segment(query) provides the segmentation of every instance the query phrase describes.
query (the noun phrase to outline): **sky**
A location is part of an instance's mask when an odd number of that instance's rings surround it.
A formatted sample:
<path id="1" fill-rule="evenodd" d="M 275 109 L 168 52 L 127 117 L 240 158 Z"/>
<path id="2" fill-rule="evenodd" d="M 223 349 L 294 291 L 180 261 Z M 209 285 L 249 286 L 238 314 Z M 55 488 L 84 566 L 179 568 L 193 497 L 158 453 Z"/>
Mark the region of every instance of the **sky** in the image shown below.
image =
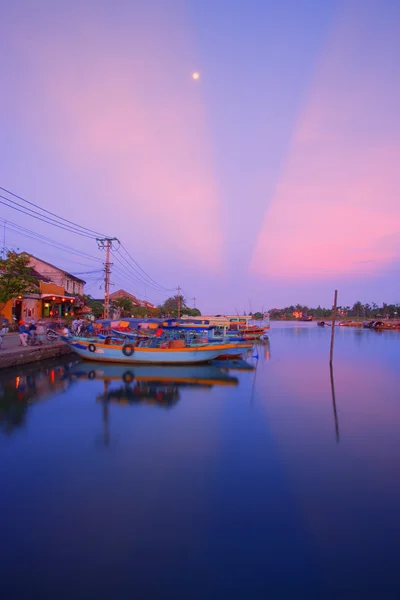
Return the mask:
<path id="1" fill-rule="evenodd" d="M 144 1 L 30 2 L 17 0 L 1 7 L 0 67 L 2 87 L 0 98 L 0 185 L 58 215 L 118 239 L 158 286 L 144 285 L 124 263 L 114 263 L 112 291 L 122 288 L 158 304 L 170 294 L 159 289 L 181 287 L 189 301 L 206 313 L 239 313 L 298 304 L 331 306 L 335 288 L 341 305 L 357 302 L 400 302 L 400 119 L 400 63 L 398 59 L 400 4 L 395 0 L 247 0 L 148 0 Z M 103 295 L 101 267 L 104 256 L 94 241 L 50 226 L 0 204 L 0 217 L 96 257 L 84 258 L 17 233 L 0 222 L 0 240 L 5 233 L 6 247 L 20 247 L 87 279 L 87 291 L 97 298 Z"/>

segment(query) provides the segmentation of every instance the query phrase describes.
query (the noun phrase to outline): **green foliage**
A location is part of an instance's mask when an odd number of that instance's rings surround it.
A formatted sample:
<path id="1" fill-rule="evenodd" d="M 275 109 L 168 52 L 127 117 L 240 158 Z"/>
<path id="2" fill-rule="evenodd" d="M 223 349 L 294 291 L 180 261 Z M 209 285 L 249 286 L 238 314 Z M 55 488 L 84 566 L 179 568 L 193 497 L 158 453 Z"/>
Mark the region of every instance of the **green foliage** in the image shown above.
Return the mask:
<path id="1" fill-rule="evenodd" d="M 145 306 L 139 306 L 135 304 L 131 298 L 127 297 L 123 297 L 113 301 L 112 306 L 118 310 L 122 318 L 136 317 L 141 318 L 152 316 L 157 316 L 160 312 L 158 308 Z"/>
<path id="2" fill-rule="evenodd" d="M 101 318 L 104 312 L 104 307 L 103 303 L 96 300 L 89 295 L 84 295 L 83 298 L 85 302 L 85 303 L 91 310 L 96 319 L 97 319 Z"/>
<path id="3" fill-rule="evenodd" d="M 3 310 L 8 301 L 30 293 L 34 293 L 38 292 L 38 287 L 36 279 L 30 275 L 31 271 L 29 265 L 30 257 L 24 253 L 20 254 L 14 251 L 8 251 L 6 258 L 0 258 L 0 312 Z"/>
<path id="4" fill-rule="evenodd" d="M 263 320 L 263 314 L 259 312 L 257 312 L 252 315 L 254 320 L 261 321 L 259 320 Z"/>
<path id="5" fill-rule="evenodd" d="M 400 304 L 388 304 L 384 303 L 380 308 L 375 302 L 363 304 L 358 300 L 352 307 L 348 306 L 337 306 L 337 314 L 338 318 L 356 318 L 363 319 L 386 318 L 400 318 Z M 319 304 L 317 308 L 310 308 L 300 305 L 292 306 L 294 305 L 280 309 L 274 308 L 269 311 L 271 319 L 275 320 L 282 319 L 293 319 L 293 312 L 300 309 L 303 314 L 307 314 L 316 318 L 328 318 L 333 316 L 333 308 L 323 308 Z"/>
<path id="6" fill-rule="evenodd" d="M 131 317 L 132 315 L 133 310 L 134 306 L 132 299 L 127 297 L 123 297 L 112 301 L 112 306 L 115 308 L 119 311 L 121 317 Z"/>
<path id="7" fill-rule="evenodd" d="M 200 310 L 196 308 L 191 309 L 186 303 L 186 299 L 182 296 L 175 295 L 175 296 L 168 298 L 162 306 L 161 304 L 158 308 L 161 314 L 170 317 L 178 317 L 178 300 L 180 300 L 180 315 L 183 316 L 183 315 L 196 317 L 197 316 L 201 316 Z"/>

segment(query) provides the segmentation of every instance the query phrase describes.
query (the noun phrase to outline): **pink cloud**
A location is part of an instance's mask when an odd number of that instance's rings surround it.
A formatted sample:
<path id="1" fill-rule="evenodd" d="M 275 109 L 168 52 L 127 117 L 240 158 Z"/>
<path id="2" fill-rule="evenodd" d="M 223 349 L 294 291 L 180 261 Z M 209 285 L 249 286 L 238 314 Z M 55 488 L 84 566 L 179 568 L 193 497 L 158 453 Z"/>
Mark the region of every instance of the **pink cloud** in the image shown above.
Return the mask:
<path id="1" fill-rule="evenodd" d="M 366 44 L 371 42 L 369 29 L 372 16 L 367 10 L 343 15 L 320 63 L 308 101 L 297 123 L 283 172 L 272 201 L 266 212 L 263 225 L 255 246 L 250 268 L 254 274 L 281 277 L 301 277 L 308 275 L 350 274 L 377 271 L 400 255 L 400 204 L 397 199 L 400 186 L 400 140 L 391 126 L 397 119 L 397 105 L 391 94 L 391 81 L 384 53 L 375 53 L 374 61 L 370 61 Z M 379 38 L 387 34 L 383 30 L 374 34 Z M 368 53 L 363 61 L 362 55 L 364 50 Z"/>
<path id="2" fill-rule="evenodd" d="M 107 19 L 92 21 L 90 28 L 85 21 L 72 37 L 49 33 L 45 39 L 31 31 L 29 38 L 19 37 L 19 53 L 32 63 L 32 76 L 41 92 L 31 98 L 30 110 L 21 102 L 18 114 L 27 130 L 68 165 L 71 175 L 84 180 L 88 193 L 94 198 L 87 203 L 99 207 L 108 202 L 108 231 L 115 231 L 126 240 L 134 235 L 136 246 L 146 253 L 168 247 L 168 256 L 207 270 L 220 271 L 224 260 L 222 248 L 221 207 L 213 170 L 212 154 L 201 84 L 191 79 L 191 73 L 196 63 L 191 40 L 185 33 L 189 28 L 169 25 L 175 19 L 177 26 L 185 20 L 185 14 L 176 14 L 174 19 L 154 18 L 150 11 L 142 24 L 135 24 L 134 32 L 128 24 L 121 24 L 120 37 L 109 38 Z M 80 210 L 86 210 L 83 201 Z"/>

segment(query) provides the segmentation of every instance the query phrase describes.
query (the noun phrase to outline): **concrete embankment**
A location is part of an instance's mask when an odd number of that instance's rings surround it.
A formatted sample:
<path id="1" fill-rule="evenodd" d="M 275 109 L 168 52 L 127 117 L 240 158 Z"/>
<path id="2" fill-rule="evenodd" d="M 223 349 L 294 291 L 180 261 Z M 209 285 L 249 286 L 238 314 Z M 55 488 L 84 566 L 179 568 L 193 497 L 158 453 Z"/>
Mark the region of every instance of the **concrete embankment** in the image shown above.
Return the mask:
<path id="1" fill-rule="evenodd" d="M 24 347 L 7 347 L 6 343 L 4 348 L 0 350 L 0 369 L 12 367 L 58 357 L 73 353 L 72 352 L 69 346 L 63 342 L 53 342 L 42 346 Z"/>

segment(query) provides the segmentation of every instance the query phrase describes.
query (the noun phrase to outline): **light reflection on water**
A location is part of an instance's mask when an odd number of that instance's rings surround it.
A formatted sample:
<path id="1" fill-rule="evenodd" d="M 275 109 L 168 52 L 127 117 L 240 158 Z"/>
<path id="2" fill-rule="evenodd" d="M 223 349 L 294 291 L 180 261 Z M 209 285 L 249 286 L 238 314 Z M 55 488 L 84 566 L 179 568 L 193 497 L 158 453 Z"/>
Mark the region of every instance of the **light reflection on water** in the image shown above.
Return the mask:
<path id="1" fill-rule="evenodd" d="M 400 400 L 400 332 L 377 332 L 359 329 L 337 328 L 333 372 L 329 368 L 330 330 L 310 324 L 273 324 L 269 344 L 256 346 L 245 364 L 165 368 L 59 363 L 41 371 L 36 368 L 0 376 L 0 511 L 6 515 L 0 565 L 6 597 L 39 597 L 232 598 L 356 598 L 397 597 L 400 590 L 396 556 L 400 548 L 399 502 Z"/>

